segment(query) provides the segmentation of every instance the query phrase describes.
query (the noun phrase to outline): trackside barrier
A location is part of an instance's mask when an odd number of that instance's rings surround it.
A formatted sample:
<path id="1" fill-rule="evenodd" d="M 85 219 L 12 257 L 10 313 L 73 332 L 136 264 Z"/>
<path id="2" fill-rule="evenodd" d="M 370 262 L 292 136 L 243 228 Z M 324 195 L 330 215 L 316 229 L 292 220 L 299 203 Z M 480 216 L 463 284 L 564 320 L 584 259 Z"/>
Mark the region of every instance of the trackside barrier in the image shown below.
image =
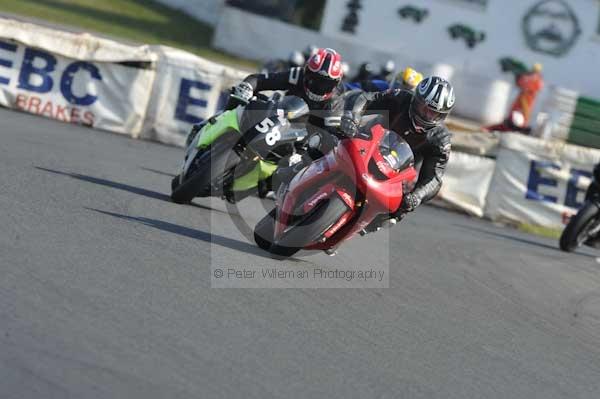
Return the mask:
<path id="1" fill-rule="evenodd" d="M 157 78 L 153 87 L 142 138 L 155 140 L 168 144 L 180 146 L 184 145 L 186 136 L 192 125 L 212 116 L 218 108 L 222 93 L 245 77 L 247 73 L 212 62 L 180 50 L 164 46 L 151 46 L 158 58 L 156 69 Z"/>
<path id="2" fill-rule="evenodd" d="M 453 151 L 451 153 L 445 176 L 444 175 L 443 184 L 437 198 L 438 199 L 453 207 L 478 217 L 483 217 L 486 203 L 486 199 L 494 172 L 495 166 L 495 160 L 479 156 Z"/>
<path id="3" fill-rule="evenodd" d="M 136 137 L 141 132 L 155 74 L 152 65 L 156 58 L 147 46 L 130 46 L 84 34 L 76 34 L 54 30 L 32 24 L 6 19 L 0 19 L 0 105 L 66 122 L 90 126 Z"/>
<path id="4" fill-rule="evenodd" d="M 133 46 L 83 33 L 66 32 L 16 20 L 0 18 L 0 106 L 31 113 L 62 121 L 129 135 L 136 138 L 147 138 L 174 145 L 183 145 L 187 133 L 192 125 L 214 114 L 218 106 L 222 91 L 243 78 L 244 72 L 217 64 L 180 50 L 162 46 Z"/>
<path id="5" fill-rule="evenodd" d="M 485 216 L 493 220 L 506 220 L 516 222 L 523 222 L 541 226 L 559 228 L 563 226 L 568 219 L 583 203 L 586 189 L 591 180 L 593 166 L 600 161 L 600 150 L 587 148 L 569 144 L 557 140 L 547 141 L 512 133 L 502 135 L 496 163 L 496 167 L 487 197 L 485 212 Z"/>
<path id="6" fill-rule="evenodd" d="M 162 46 L 132 46 L 86 34 L 75 34 L 8 19 L 0 18 L 0 105 L 66 122 L 86 125 L 91 127 L 181 146 L 191 125 L 214 114 L 222 97 L 222 92 L 244 76 L 243 72 L 217 64 L 180 50 Z M 453 144 L 456 151 L 452 153 L 439 198 L 445 203 L 476 216 L 559 228 L 581 204 L 595 163 L 600 162 L 600 150 L 593 149 L 509 133 L 500 137 L 482 134 L 456 136 Z"/>
<path id="7" fill-rule="evenodd" d="M 512 98 L 511 91 L 513 84 L 509 82 L 484 76 L 472 71 L 466 71 L 463 64 L 453 66 L 448 64 L 432 64 L 427 60 L 420 59 L 411 52 L 401 48 L 392 49 L 381 44 L 385 41 L 359 42 L 351 35 L 325 34 L 245 11 L 235 7 L 224 6 L 213 39 L 213 46 L 233 54 L 254 59 L 266 59 L 273 56 L 286 57 L 289 53 L 290 47 L 302 48 L 311 42 L 336 49 L 344 56 L 344 60 L 356 66 L 368 59 L 375 64 L 381 64 L 390 59 L 394 60 L 398 66 L 413 66 L 427 75 L 433 74 L 442 76 L 451 80 L 457 93 L 462 93 L 456 99 L 455 114 L 487 124 L 499 123 L 503 119 Z M 274 42 L 273 37 L 281 39 Z"/>

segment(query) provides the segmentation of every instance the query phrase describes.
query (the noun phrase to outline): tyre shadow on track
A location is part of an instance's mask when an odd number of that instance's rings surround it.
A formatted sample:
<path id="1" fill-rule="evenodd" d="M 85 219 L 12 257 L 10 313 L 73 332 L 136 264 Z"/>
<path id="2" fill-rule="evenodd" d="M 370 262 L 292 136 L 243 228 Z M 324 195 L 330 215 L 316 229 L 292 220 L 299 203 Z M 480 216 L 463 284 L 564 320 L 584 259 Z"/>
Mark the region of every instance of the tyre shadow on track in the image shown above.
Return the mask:
<path id="1" fill-rule="evenodd" d="M 36 166 L 33 167 L 36 169 L 46 172 L 69 177 L 91 183 L 113 188 L 142 196 L 167 202 L 173 204 L 169 195 L 162 193 L 127 184 L 109 180 L 82 174 L 67 172 Z M 227 213 L 207 206 L 193 203 L 188 204 L 194 207 L 222 213 Z"/>
<path id="2" fill-rule="evenodd" d="M 101 210 L 92 208 L 84 207 L 86 209 L 95 212 L 124 220 L 138 223 L 167 232 L 217 245 L 245 253 L 248 253 L 268 259 L 273 259 L 269 256 L 265 252 L 255 246 L 245 242 L 207 232 L 190 228 L 175 224 L 155 219 L 143 217 L 137 217 Z M 291 259 L 291 261 L 296 261 Z"/>
<path id="3" fill-rule="evenodd" d="M 558 244 L 555 246 L 543 243 L 530 239 L 520 237 L 516 237 L 511 235 L 487 230 L 481 228 L 477 228 L 472 226 L 467 226 L 459 224 L 454 224 L 454 226 L 468 230 L 486 234 L 495 237 L 509 240 L 523 244 L 533 246 L 537 246 L 545 249 L 549 249 L 553 251 L 557 252 L 561 254 L 566 254 L 558 249 Z M 580 253 L 573 253 L 570 255 L 577 255 L 591 258 L 596 259 L 597 257 L 590 254 Z"/>
<path id="4" fill-rule="evenodd" d="M 140 167 L 140 169 L 154 173 L 160 175 L 167 176 L 173 178 L 177 175 L 170 173 L 169 173 L 155 169 L 144 167 Z"/>

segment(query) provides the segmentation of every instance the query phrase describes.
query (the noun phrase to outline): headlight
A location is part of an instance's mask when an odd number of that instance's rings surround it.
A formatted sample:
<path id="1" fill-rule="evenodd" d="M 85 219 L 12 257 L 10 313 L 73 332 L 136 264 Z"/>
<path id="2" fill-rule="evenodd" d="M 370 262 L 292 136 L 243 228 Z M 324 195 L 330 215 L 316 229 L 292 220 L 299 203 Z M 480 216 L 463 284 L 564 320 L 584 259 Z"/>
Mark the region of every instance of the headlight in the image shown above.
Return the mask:
<path id="1" fill-rule="evenodd" d="M 321 138 L 319 134 L 317 133 L 318 134 L 314 134 L 309 138 L 308 143 L 309 148 L 314 149 L 318 149 L 321 143 Z"/>
<path id="2" fill-rule="evenodd" d="M 379 150 L 383 158 L 392 169 L 399 171 L 404 169 L 414 164 L 414 155 L 408 143 L 395 133 L 388 130 L 380 142 Z"/>

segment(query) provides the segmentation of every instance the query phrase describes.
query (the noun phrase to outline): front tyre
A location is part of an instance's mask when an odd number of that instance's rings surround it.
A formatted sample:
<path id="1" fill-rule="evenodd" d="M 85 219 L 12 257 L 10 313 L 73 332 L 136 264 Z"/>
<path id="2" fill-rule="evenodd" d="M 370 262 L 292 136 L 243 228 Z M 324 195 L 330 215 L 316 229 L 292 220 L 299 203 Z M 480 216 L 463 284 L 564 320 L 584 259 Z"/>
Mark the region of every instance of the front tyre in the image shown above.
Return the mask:
<path id="1" fill-rule="evenodd" d="M 173 178 L 171 182 L 171 190 L 172 192 L 179 186 L 180 182 L 180 176 L 178 175 L 174 177 Z"/>
<path id="2" fill-rule="evenodd" d="M 571 252 L 583 244 L 589 238 L 588 234 L 590 230 L 594 225 L 599 209 L 593 202 L 586 202 L 583 208 L 581 208 L 577 214 L 573 216 L 566 227 L 563 231 L 560 238 L 559 245 L 561 250 L 567 252 Z"/>
<path id="3" fill-rule="evenodd" d="M 197 154 L 194 167 L 184 176 L 184 180 L 180 183 L 174 179 L 172 182 L 172 189 L 171 198 L 173 202 L 180 204 L 185 204 L 191 202 L 194 197 L 201 196 L 211 196 L 211 183 L 222 176 L 227 170 L 239 163 L 239 157 L 233 150 L 233 145 L 232 140 L 223 139 L 216 142 L 204 151 Z"/>
<path id="4" fill-rule="evenodd" d="M 274 209 L 259 221 L 255 227 L 254 232 L 254 239 L 258 247 L 268 252 L 273 242 L 274 228 L 276 213 L 275 209 Z"/>
<path id="5" fill-rule="evenodd" d="M 348 212 L 348 206 L 337 194 L 327 199 L 325 199 L 315 206 L 312 211 L 298 219 L 279 240 L 277 244 L 270 245 L 269 252 L 276 255 L 284 257 L 289 257 L 293 255 L 301 249 L 319 240 L 327 230 L 328 230 L 336 223 Z"/>

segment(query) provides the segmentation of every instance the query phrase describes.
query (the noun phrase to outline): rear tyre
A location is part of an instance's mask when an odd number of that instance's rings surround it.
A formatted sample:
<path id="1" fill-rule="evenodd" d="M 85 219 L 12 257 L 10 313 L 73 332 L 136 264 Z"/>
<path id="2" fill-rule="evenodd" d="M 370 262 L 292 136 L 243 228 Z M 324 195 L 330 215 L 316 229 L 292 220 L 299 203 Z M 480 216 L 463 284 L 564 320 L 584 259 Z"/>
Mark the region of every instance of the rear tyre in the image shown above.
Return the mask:
<path id="1" fill-rule="evenodd" d="M 595 203 L 587 202 L 570 221 L 562 233 L 560 238 L 559 245 L 561 250 L 567 252 L 571 252 L 584 243 L 588 239 L 587 234 L 594 223 L 599 210 Z"/>
<path id="2" fill-rule="evenodd" d="M 271 245 L 269 252 L 284 257 L 289 257 L 293 255 L 301 249 L 316 241 L 329 229 L 348 211 L 348 206 L 339 196 L 335 195 L 328 200 L 324 200 L 315 207 L 312 211 L 307 214 L 302 216 L 283 236 L 276 245 Z"/>
<path id="3" fill-rule="evenodd" d="M 203 152 L 196 155 L 197 158 L 202 157 L 190 176 L 186 176 L 184 181 L 176 186 L 172 191 L 171 196 L 172 201 L 179 204 L 183 204 L 191 202 L 194 197 L 201 196 L 209 196 L 211 193 L 211 183 L 216 179 L 220 177 L 231 167 L 239 162 L 239 157 L 232 151 L 233 145 L 230 140 L 222 140 L 215 143 Z"/>

